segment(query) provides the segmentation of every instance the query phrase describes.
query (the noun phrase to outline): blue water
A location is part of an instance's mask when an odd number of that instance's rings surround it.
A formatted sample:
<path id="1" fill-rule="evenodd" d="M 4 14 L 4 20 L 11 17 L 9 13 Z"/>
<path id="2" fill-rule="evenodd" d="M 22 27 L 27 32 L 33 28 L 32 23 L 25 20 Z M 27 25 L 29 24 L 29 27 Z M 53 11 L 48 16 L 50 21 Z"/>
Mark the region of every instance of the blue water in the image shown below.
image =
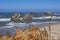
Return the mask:
<path id="1" fill-rule="evenodd" d="M 11 21 L 8 21 L 7 19 L 11 18 L 12 15 L 13 15 L 14 13 L 0 13 L 0 35 L 2 33 L 2 34 L 5 34 L 6 32 L 10 32 L 10 34 L 13 34 L 14 31 L 14 26 L 24 29 L 24 28 L 29 28 L 30 27 L 28 23 L 26 24 L 26 23 L 20 23 L 19 25 L 18 23 L 15 24 L 15 23 L 13 23 Z M 60 14 L 59 13 L 56 13 L 51 16 L 56 16 L 56 19 L 53 20 L 53 21 L 50 21 L 49 19 L 39 19 L 39 18 L 37 19 L 35 17 L 43 17 L 43 16 L 47 16 L 48 17 L 49 16 L 44 14 L 43 13 L 41 14 L 42 13 L 32 14 L 32 13 L 30 13 L 31 16 L 36 19 L 32 19 L 32 25 L 40 25 L 40 26 L 45 24 L 48 25 L 49 24 L 55 23 L 60 21 L 60 18 L 57 18 L 57 17 L 60 17 Z M 26 13 L 20 13 L 22 18 Z M 4 19 L 2 20 L 2 19 Z M 7 19 L 6 19 L 7 18 Z M 6 19 L 6 20 L 5 19 Z"/>
<path id="2" fill-rule="evenodd" d="M 6 25 L 11 22 L 10 20 L 11 16 L 15 13 L 0 13 L 0 27 L 9 26 L 11 25 Z M 39 17 L 47 16 L 47 17 L 49 16 L 43 13 L 41 13 L 37 12 L 39 13 L 28 13 L 33 17 L 31 18 L 36 18 L 31 20 L 33 22 L 49 22 L 51 20 L 49 19 L 39 19 Z M 51 15 L 56 17 L 55 18 L 53 21 L 60 21 L 60 18 L 56 18 L 59 17 L 60 17 L 60 12 L 51 13 L 53 14 Z M 18 13 L 21 15 L 22 18 L 26 13 L 27 12 L 23 13 L 25 12 L 21 13 L 22 12 Z M 38 19 L 36 19 L 37 16 Z"/>

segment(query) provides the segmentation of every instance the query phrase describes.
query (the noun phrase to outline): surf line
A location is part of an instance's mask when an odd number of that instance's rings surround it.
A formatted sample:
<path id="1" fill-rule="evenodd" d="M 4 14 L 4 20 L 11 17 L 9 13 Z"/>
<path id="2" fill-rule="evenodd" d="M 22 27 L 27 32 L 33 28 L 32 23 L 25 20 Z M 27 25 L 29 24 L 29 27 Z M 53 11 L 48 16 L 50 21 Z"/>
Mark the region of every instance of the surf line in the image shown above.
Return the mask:
<path id="1" fill-rule="evenodd" d="M 49 16 L 45 16 L 47 17 L 32 17 L 32 19 L 48 19 L 52 17 Z M 10 21 L 11 18 L 0 18 L 0 21 Z M 53 16 L 53 19 L 60 19 L 60 17 Z M 22 20 L 24 18 L 19 18 Z"/>

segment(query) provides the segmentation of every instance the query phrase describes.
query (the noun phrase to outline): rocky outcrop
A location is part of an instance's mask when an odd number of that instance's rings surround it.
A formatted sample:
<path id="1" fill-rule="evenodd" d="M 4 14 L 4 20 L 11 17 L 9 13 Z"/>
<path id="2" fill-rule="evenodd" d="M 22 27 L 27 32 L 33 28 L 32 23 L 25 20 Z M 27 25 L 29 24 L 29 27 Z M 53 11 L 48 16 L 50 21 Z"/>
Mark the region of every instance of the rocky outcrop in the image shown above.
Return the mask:
<path id="1" fill-rule="evenodd" d="M 16 13 L 17 14 L 12 15 L 11 20 L 12 21 L 16 21 L 20 20 L 20 14 Z"/>
<path id="2" fill-rule="evenodd" d="M 27 14 L 26 14 L 23 19 L 26 20 L 31 20 L 32 19 L 31 15 Z"/>
<path id="3" fill-rule="evenodd" d="M 25 22 L 26 23 L 30 23 L 32 19 L 32 18 L 30 14 L 26 14 L 23 18 L 23 19 Z"/>

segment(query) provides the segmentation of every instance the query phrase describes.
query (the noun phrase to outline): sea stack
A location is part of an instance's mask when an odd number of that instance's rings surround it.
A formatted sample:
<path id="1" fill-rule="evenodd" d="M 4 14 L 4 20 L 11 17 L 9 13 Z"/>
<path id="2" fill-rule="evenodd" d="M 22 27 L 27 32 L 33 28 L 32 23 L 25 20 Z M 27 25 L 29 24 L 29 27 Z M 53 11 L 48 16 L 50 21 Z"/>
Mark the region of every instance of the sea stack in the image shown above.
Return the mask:
<path id="1" fill-rule="evenodd" d="M 12 15 L 11 20 L 12 21 L 19 21 L 20 19 L 20 14 L 16 13 L 17 14 Z"/>
<path id="2" fill-rule="evenodd" d="M 25 14 L 24 18 L 23 18 L 25 22 L 29 22 L 27 23 L 31 22 L 32 18 L 30 14 Z"/>
<path id="3" fill-rule="evenodd" d="M 32 18 L 30 14 L 26 14 L 24 17 L 24 20 L 31 20 Z"/>

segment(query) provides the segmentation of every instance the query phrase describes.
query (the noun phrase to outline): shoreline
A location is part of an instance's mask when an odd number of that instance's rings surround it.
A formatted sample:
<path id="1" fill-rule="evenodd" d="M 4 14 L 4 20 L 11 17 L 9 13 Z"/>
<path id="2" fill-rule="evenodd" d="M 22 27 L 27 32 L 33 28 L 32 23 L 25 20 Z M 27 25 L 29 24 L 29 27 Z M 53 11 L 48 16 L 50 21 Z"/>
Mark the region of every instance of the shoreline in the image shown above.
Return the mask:
<path id="1" fill-rule="evenodd" d="M 0 29 L 9 28 L 19 27 L 22 28 L 29 28 L 30 27 L 29 23 L 15 23 L 9 22 L 11 23 L 6 24 L 6 26 L 1 26 Z M 41 26 L 39 27 L 43 26 L 47 26 L 55 24 L 60 23 L 59 21 L 49 21 L 47 22 L 33 22 L 32 21 L 31 26 Z"/>
<path id="2" fill-rule="evenodd" d="M 17 31 L 18 34 L 20 32 L 24 33 L 23 38 L 25 34 L 27 38 L 27 35 L 25 33 L 28 32 L 28 34 L 30 34 L 30 35 L 35 34 L 34 32 L 38 33 L 38 34 L 41 33 L 40 31 L 42 31 L 43 32 L 44 29 L 44 32 L 46 31 L 48 34 L 45 35 L 49 35 L 47 36 L 48 37 L 48 40 L 53 39 L 57 40 L 60 39 L 60 22 L 57 23 L 46 25 L 45 26 L 43 25 L 43 26 L 31 26 L 31 28 L 27 28 L 27 29 L 25 29 L 22 31 L 21 30 L 18 32 L 19 28 L 17 30 L 13 31 L 16 32 Z M 12 30 L 10 31 L 8 28 L 9 31 L 8 32 L 10 33 L 11 31 L 13 32 Z M 32 31 L 32 34 L 30 34 L 30 31 Z M 10 34 L 12 37 L 14 34 Z M 33 30 L 37 30 L 37 31 L 33 31 Z M 49 30 L 50 27 L 50 30 Z M 39 30 L 41 30 L 39 31 Z M 10 31 L 10 32 L 9 31 Z M 44 33 L 43 33 L 44 34 Z M 20 34 L 19 35 L 20 35 Z M 35 36 L 34 36 L 35 37 Z M 18 38 L 18 37 L 17 38 Z"/>

